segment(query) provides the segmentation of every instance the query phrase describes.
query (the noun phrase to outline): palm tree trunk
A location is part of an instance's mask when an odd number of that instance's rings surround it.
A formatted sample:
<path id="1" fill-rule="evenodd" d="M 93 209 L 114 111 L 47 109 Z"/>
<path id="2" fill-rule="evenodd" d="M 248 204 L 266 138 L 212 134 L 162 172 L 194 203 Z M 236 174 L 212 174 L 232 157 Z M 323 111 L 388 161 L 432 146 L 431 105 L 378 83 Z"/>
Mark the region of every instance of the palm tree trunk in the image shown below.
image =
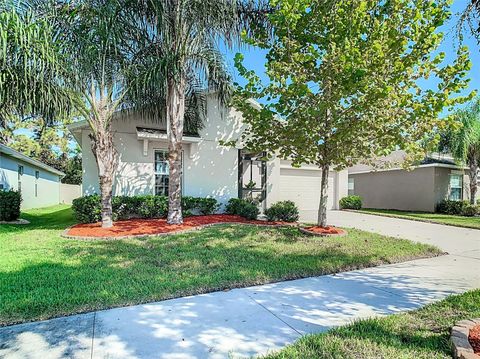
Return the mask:
<path id="1" fill-rule="evenodd" d="M 167 99 L 166 103 L 167 109 L 167 120 L 169 124 L 169 131 L 168 135 L 169 143 L 169 206 L 167 221 L 170 224 L 182 224 L 183 220 L 181 204 L 182 194 L 181 182 L 182 170 L 182 142 L 184 121 L 185 105 L 185 79 L 181 78 L 177 81 L 171 77 L 168 81 Z"/>
<path id="2" fill-rule="evenodd" d="M 112 201 L 113 183 L 114 175 L 118 165 L 118 153 L 114 145 L 112 132 L 109 125 L 105 128 L 100 127 L 91 135 L 92 143 L 92 150 L 96 160 L 98 170 L 101 199 L 101 209 L 102 227 L 107 228 L 112 227 L 113 223 L 112 216 Z"/>
<path id="3" fill-rule="evenodd" d="M 328 191 L 328 187 L 329 165 L 324 165 L 319 168 L 321 168 L 321 189 L 319 206 L 318 213 L 317 225 L 322 227 L 326 227 L 327 223 L 327 209 Z"/>
<path id="4" fill-rule="evenodd" d="M 469 161 L 469 166 L 470 168 L 469 173 L 470 185 L 469 183 L 470 191 L 470 202 L 473 206 L 475 203 L 476 195 L 477 191 L 478 177 L 477 172 L 478 174 L 478 165 L 476 157 L 475 157 Z"/>

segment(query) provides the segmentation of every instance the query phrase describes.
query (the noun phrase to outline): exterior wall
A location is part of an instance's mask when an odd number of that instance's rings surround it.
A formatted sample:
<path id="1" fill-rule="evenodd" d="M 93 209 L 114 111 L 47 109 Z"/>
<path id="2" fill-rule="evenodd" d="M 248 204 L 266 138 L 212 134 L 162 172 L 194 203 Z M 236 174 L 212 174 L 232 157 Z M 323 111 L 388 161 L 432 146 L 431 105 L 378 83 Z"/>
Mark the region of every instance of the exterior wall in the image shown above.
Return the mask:
<path id="1" fill-rule="evenodd" d="M 37 208 L 54 205 L 59 203 L 59 189 L 60 179 L 58 175 L 49 172 L 43 169 L 15 158 L 9 156 L 4 153 L 0 153 L 0 183 L 4 184 L 4 189 L 8 190 L 11 189 L 18 190 L 18 166 L 21 165 L 24 167 L 24 173 L 21 177 L 22 209 Z M 35 179 L 35 171 L 39 171 L 39 179 Z M 37 193 L 35 193 L 35 184 L 37 184 Z"/>
<path id="2" fill-rule="evenodd" d="M 469 184 L 470 182 L 468 174 L 463 170 L 456 170 L 447 168 L 437 167 L 435 169 L 435 195 L 436 203 L 448 198 L 449 194 L 450 187 L 450 174 L 459 174 L 463 175 L 463 187 L 462 200 L 469 200 L 470 196 Z"/>
<path id="3" fill-rule="evenodd" d="M 238 148 L 220 146 L 219 142 L 237 140 L 242 133 L 243 127 L 241 115 L 233 109 L 221 109 L 215 100 L 209 99 L 207 106 L 207 117 L 203 128 L 199 133 L 201 138 L 200 142 L 196 144 L 185 143 L 183 147 L 183 195 L 214 197 L 221 203 L 225 204 L 230 198 L 238 196 Z M 119 166 L 115 176 L 114 187 L 114 195 L 127 195 L 154 194 L 154 150 L 159 149 L 167 149 L 169 144 L 164 140 L 148 140 L 147 156 L 143 152 L 143 141 L 137 138 L 136 127 L 161 128 L 159 124 L 146 122 L 136 117 L 132 117 L 125 120 L 115 120 L 113 126 L 116 147 L 119 153 Z M 83 195 L 99 193 L 98 174 L 95 159 L 91 150 L 89 135 L 89 130 L 83 129 L 81 135 L 83 178 Z M 267 188 L 266 203 L 267 207 L 281 199 L 280 176 L 281 161 L 276 158 L 267 163 Z M 347 194 L 348 188 L 348 174 L 346 170 L 336 174 L 332 184 L 334 208 L 338 208 L 338 200 Z"/>
<path id="4" fill-rule="evenodd" d="M 59 186 L 59 202 L 63 204 L 72 204 L 73 200 L 82 196 L 82 186 L 80 185 L 76 185 L 60 183 Z"/>
<path id="5" fill-rule="evenodd" d="M 207 116 L 204 127 L 200 132 L 201 140 L 197 145 L 183 144 L 183 194 L 187 195 L 204 197 L 209 196 L 217 198 L 221 203 L 226 203 L 229 199 L 238 195 L 238 149 L 224 147 L 219 144 L 220 139 L 226 141 L 237 139 L 241 132 L 242 125 L 239 114 L 232 110 L 220 110 L 215 101 L 208 101 Z M 115 176 L 114 187 L 114 195 L 127 195 L 154 194 L 154 150 L 159 149 L 168 149 L 167 141 L 157 141 L 149 140 L 147 156 L 143 155 L 143 142 L 137 139 L 136 127 L 159 127 L 159 125 L 143 121 L 137 118 L 132 118 L 127 120 L 118 120 L 114 122 L 115 139 L 116 147 L 119 153 L 119 166 Z M 82 143 L 83 195 L 99 193 L 98 174 L 95 159 L 91 150 L 88 130 L 82 130 Z"/>
<path id="6" fill-rule="evenodd" d="M 363 203 L 363 207 L 367 208 L 390 209 L 431 212 L 435 210 L 436 197 L 435 182 L 435 167 L 430 167 L 426 168 L 418 168 L 411 171 L 397 170 L 352 174 L 348 175 L 354 179 L 354 194 L 362 197 Z"/>

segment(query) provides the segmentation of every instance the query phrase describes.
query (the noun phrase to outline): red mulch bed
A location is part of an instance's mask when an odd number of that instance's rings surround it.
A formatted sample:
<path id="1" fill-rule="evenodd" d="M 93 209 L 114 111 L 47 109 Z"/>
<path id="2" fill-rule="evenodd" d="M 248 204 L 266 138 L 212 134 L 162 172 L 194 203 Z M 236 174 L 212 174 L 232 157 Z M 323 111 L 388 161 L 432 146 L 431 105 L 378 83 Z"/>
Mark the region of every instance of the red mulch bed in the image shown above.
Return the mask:
<path id="1" fill-rule="evenodd" d="M 315 234 L 326 235 L 336 235 L 334 234 L 343 235 L 347 233 L 347 232 L 340 228 L 335 227 L 331 226 L 323 227 L 317 226 L 313 226 L 311 227 L 305 227 L 304 229 Z"/>
<path id="2" fill-rule="evenodd" d="M 469 336 L 469 342 L 473 349 L 475 354 L 480 354 L 480 325 L 477 325 L 470 329 Z"/>
<path id="3" fill-rule="evenodd" d="M 256 220 L 251 221 L 239 216 L 222 214 L 199 216 L 193 216 L 184 218 L 184 223 L 180 225 L 171 225 L 167 224 L 166 219 L 133 219 L 114 222 L 113 228 L 101 228 L 101 223 L 87 224 L 77 224 L 68 229 L 65 234 L 68 236 L 100 238 L 109 238 L 163 234 L 175 232 L 179 232 L 217 223 L 241 223 L 263 225 L 285 225 L 288 223 L 278 222 L 271 222 Z"/>

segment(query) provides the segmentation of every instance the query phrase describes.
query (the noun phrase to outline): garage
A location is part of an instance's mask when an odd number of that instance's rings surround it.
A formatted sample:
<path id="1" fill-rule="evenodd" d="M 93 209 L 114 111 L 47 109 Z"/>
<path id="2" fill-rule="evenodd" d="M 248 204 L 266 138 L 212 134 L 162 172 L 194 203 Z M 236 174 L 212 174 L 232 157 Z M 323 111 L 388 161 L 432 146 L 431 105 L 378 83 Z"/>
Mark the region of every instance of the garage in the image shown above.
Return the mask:
<path id="1" fill-rule="evenodd" d="M 290 200 L 296 203 L 300 212 L 301 219 L 313 220 L 317 217 L 320 195 L 321 175 L 321 171 L 315 168 L 309 168 L 301 169 L 284 167 L 280 169 L 280 185 L 279 200 Z M 331 171 L 328 180 L 328 196 L 327 209 L 336 209 L 338 201 L 335 188 L 335 182 L 336 172 Z"/>

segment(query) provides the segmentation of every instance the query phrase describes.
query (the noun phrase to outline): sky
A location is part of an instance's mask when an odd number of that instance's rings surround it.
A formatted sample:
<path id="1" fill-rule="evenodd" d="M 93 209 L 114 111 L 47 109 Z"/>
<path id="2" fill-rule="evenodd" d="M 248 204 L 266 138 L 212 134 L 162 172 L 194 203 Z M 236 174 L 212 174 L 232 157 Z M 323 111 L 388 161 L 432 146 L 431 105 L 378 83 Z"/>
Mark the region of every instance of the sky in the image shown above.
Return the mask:
<path id="1" fill-rule="evenodd" d="M 445 58 L 444 63 L 452 62 L 456 56 L 456 51 L 460 45 L 457 33 L 457 26 L 459 21 L 460 15 L 466 8 L 469 0 L 454 0 L 451 9 L 452 15 L 450 20 L 438 29 L 444 33 L 444 39 L 438 50 L 445 52 Z M 234 80 L 240 84 L 246 83 L 238 74 L 234 67 L 233 60 L 236 52 L 240 52 L 244 54 L 244 64 L 247 69 L 255 71 L 257 75 L 261 76 L 262 80 L 266 80 L 264 73 L 265 57 L 266 51 L 250 47 L 230 52 L 226 54 L 226 61 L 233 74 Z M 463 34 L 464 35 L 463 44 L 469 47 L 472 66 L 469 75 L 470 79 L 469 88 L 463 92 L 466 94 L 474 90 L 480 90 L 480 47 L 468 29 L 464 29 Z M 433 80 L 428 80 L 421 86 L 430 87 L 434 85 Z"/>

